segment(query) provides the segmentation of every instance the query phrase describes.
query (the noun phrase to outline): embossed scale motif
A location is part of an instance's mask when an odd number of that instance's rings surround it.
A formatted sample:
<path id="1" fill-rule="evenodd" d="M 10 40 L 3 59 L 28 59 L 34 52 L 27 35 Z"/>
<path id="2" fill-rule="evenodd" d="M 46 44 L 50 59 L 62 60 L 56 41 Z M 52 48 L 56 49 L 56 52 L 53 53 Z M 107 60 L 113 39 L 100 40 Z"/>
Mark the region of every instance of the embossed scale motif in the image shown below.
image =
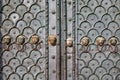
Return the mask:
<path id="1" fill-rule="evenodd" d="M 120 67 L 119 63 L 120 59 L 120 37 L 120 0 L 78 0 L 77 3 L 77 11 L 76 19 L 77 33 L 76 37 L 77 41 L 77 54 L 76 52 L 77 58 L 77 72 L 78 76 L 77 79 L 80 80 L 120 80 Z M 86 36 L 90 39 L 89 44 L 85 46 L 83 46 L 83 43 L 85 43 L 85 39 L 84 41 L 80 43 L 80 40 Z"/>
<path id="2" fill-rule="evenodd" d="M 1 41 L 0 46 L 0 80 L 120 80 L 120 0 L 0 0 L 0 36 Z"/>
<path id="3" fill-rule="evenodd" d="M 46 39 L 47 33 L 45 36 L 46 29 L 45 25 L 47 24 L 46 20 L 46 14 L 45 9 L 47 4 L 46 4 L 45 0 L 0 0 L 1 2 L 1 16 L 3 17 L 0 17 L 1 19 L 1 31 L 2 39 L 1 37 L 2 43 L 2 48 L 1 57 L 2 63 L 0 63 L 2 66 L 0 67 L 1 69 L 0 80 L 45 80 L 47 74 L 46 69 L 47 71 L 47 58 L 45 52 L 45 50 L 47 46 L 45 48 L 46 43 Z"/>

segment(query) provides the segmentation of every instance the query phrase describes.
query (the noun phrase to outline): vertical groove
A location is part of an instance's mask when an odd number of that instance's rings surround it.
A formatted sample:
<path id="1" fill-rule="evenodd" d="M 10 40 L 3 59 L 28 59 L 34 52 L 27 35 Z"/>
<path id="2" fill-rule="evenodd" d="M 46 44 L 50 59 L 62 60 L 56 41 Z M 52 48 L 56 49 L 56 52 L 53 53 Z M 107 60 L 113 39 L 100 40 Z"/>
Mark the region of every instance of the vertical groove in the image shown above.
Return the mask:
<path id="1" fill-rule="evenodd" d="M 49 80 L 49 49 L 47 41 L 48 43 L 48 38 L 47 40 L 49 33 L 49 12 L 48 14 L 49 10 L 49 5 L 48 0 L 46 0 L 46 2 L 45 7 L 46 5 L 45 9 L 46 7 L 45 12 L 46 16 L 45 17 L 46 21 L 45 30 L 45 36 L 46 34 L 45 43 L 46 41 L 45 45 L 46 49 L 45 53 L 46 61 L 46 72 L 45 70 L 46 79 L 44 80 Z"/>
<path id="2" fill-rule="evenodd" d="M 76 55 L 75 57 L 76 53 L 75 51 L 76 47 L 75 49 L 76 44 L 76 40 L 75 33 L 76 32 L 75 29 L 76 29 L 75 20 L 76 19 L 75 16 L 76 11 L 75 8 L 76 8 L 75 4 L 75 0 L 73 0 L 72 11 L 72 15 L 73 19 L 72 24 L 72 30 L 74 42 L 73 49 L 72 58 L 72 62 L 73 68 L 72 66 L 73 73 L 72 71 L 73 76 L 73 80 L 77 80 L 75 79 L 76 71 Z"/>
<path id="3" fill-rule="evenodd" d="M 57 4 L 56 6 L 57 8 L 56 9 L 57 15 L 56 13 L 57 17 L 56 15 L 57 21 L 57 29 L 56 30 L 58 42 L 56 49 L 57 53 L 56 52 L 57 56 L 56 61 L 57 62 L 56 67 L 57 65 L 56 69 L 57 67 L 56 71 L 57 69 L 56 78 L 57 80 L 61 80 L 61 44 L 60 46 L 61 42 L 61 29 L 60 31 L 61 27 L 61 18 L 60 20 L 61 16 L 60 5 L 60 0 L 57 0 L 56 3 Z"/>
<path id="4" fill-rule="evenodd" d="M 64 71 L 65 75 L 65 79 L 63 80 L 67 80 L 67 46 L 66 42 L 67 38 L 67 0 L 65 0 L 65 4 L 64 2 L 65 8 L 65 13 L 64 11 L 65 15 L 65 18 L 64 16 L 65 22 L 65 33 L 64 31 L 65 39 L 65 49 L 64 52 L 65 50 L 64 55 L 65 64 L 64 62 L 65 69 L 65 73 Z"/>
<path id="5" fill-rule="evenodd" d="M 61 44 L 62 49 L 61 47 L 62 55 L 62 65 L 63 79 L 61 80 L 67 80 L 67 47 L 66 43 L 67 35 L 67 4 L 66 6 L 67 0 L 62 0 L 61 4 L 62 2 L 61 12 L 62 10 L 61 15 L 61 19 L 62 17 L 61 21 L 62 19 L 61 24 L 61 29 L 62 27 L 61 31 L 62 29 L 61 34 L 61 39 L 62 37 Z"/>
<path id="6" fill-rule="evenodd" d="M 78 44 L 77 46 L 78 38 L 76 38 L 76 47 L 75 51 L 77 52 L 75 52 L 76 54 L 75 58 L 76 56 L 76 61 L 75 59 L 76 63 L 76 77 L 75 75 L 76 79 L 77 80 L 79 79 L 78 72 L 79 68 L 78 70 L 78 63 L 77 59 L 78 53 L 78 46 L 77 48 Z M 75 35 L 79 34 L 78 33 L 78 29 L 77 28 L 78 24 L 77 26 L 78 20 L 77 16 L 78 10 L 78 3 L 79 5 L 78 1 L 80 0 L 76 0 L 75 4 L 76 6 L 76 10 L 75 8 L 76 12 L 75 14 L 77 15 L 75 15 L 76 19 L 75 19 L 76 21 L 75 26 L 76 24 Z"/>

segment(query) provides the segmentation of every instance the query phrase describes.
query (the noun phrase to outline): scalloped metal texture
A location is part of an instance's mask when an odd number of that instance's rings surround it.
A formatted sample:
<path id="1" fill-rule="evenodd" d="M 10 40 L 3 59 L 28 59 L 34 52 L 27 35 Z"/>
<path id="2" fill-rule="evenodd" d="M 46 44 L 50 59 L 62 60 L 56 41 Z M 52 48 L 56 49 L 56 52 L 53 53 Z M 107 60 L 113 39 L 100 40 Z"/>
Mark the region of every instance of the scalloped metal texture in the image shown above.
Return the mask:
<path id="1" fill-rule="evenodd" d="M 75 52 L 75 55 L 74 53 L 72 54 L 76 56 L 74 58 L 74 56 L 72 57 L 73 59 L 71 64 L 75 64 L 76 62 L 76 66 L 73 65 L 72 70 L 76 72 L 74 73 L 70 73 L 73 75 L 72 77 L 72 78 L 76 78 L 76 80 L 120 80 L 120 76 L 119 78 L 120 72 L 120 67 L 118 66 L 120 58 L 120 33 L 120 0 L 72 0 L 74 1 L 70 0 L 69 1 L 74 3 L 71 4 L 72 8 L 70 11 L 68 7 L 67 13 L 68 12 L 69 14 L 71 10 L 72 11 L 74 12 L 71 12 L 73 18 L 73 22 L 70 23 L 74 25 L 72 27 L 69 22 L 68 20 L 68 27 L 71 26 L 72 30 L 72 37 L 76 40 L 74 40 L 76 45 L 74 51 L 70 52 L 67 53 L 70 53 Z M 80 44 L 80 40 L 85 36 L 89 37 L 90 41 L 89 45 L 87 46 L 83 46 Z M 96 38 L 100 36 L 102 36 L 105 38 L 105 42 L 103 45 L 99 46 L 96 45 Z M 116 46 L 113 46 L 109 45 L 109 39 L 113 36 L 117 38 L 118 42 Z M 68 69 L 69 69 L 69 65 L 68 64 Z M 69 79 L 67 80 L 71 80 L 73 79 Z M 69 16 L 68 19 L 69 21 Z M 67 63 L 69 64 L 70 62 Z"/>
<path id="2" fill-rule="evenodd" d="M 9 35 L 11 37 L 11 41 L 10 44 L 6 45 L 5 44 L 1 44 L 2 49 L 0 52 L 1 53 L 0 70 L 1 74 L 0 75 L 0 80 L 56 80 L 56 47 L 49 47 L 53 50 L 51 51 L 49 51 L 47 40 L 48 35 L 51 34 L 55 34 L 56 36 L 56 23 L 57 25 L 56 16 L 58 15 L 52 13 L 53 10 L 57 10 L 56 7 L 56 1 L 44 0 L 0 0 L 0 25 L 1 35 L 0 33 L 1 40 L 5 35 Z M 30 40 L 33 35 L 37 35 L 39 40 L 36 41 L 39 41 L 34 44 L 35 43 L 30 43 Z M 17 41 L 19 36 L 24 36 L 24 40 L 22 44 L 16 42 L 20 42 L 18 41 Z M 49 20 L 49 13 L 51 17 L 51 20 Z M 23 38 L 20 37 L 20 41 L 22 41 Z M 49 1 L 51 3 L 48 5 Z M 54 29 L 51 28 L 54 27 Z M 50 25 L 50 29 L 49 27 Z M 54 64 L 54 68 L 53 66 Z"/>
<path id="3" fill-rule="evenodd" d="M 67 7 L 66 12 L 66 16 L 67 20 L 63 22 L 65 23 L 67 22 L 66 27 L 67 25 L 67 34 L 64 40 L 66 40 L 70 37 L 73 38 L 74 42 L 74 46 L 71 48 L 72 47 L 67 47 L 67 49 L 65 52 L 67 56 L 66 63 L 67 63 L 66 72 L 67 80 L 120 80 L 120 67 L 118 66 L 120 59 L 120 0 L 66 0 L 65 5 Z M 100 46 L 96 45 L 96 38 L 100 36 L 104 37 L 105 41 L 105 43 L 104 44 Z M 80 42 L 83 37 L 88 37 L 90 40 L 89 45 L 85 46 L 82 45 L 81 42 Z M 116 37 L 118 42 L 117 41 L 117 45 L 114 46 L 110 45 L 109 40 L 109 39 L 113 37 Z M 66 31 L 64 31 L 64 34 L 66 34 Z"/>
<path id="4" fill-rule="evenodd" d="M 10 44 L 7 45 L 3 43 L 0 47 L 1 52 L 0 57 L 0 80 L 120 80 L 120 0 L 0 0 L 0 28 L 1 32 L 0 36 L 0 40 L 2 40 L 4 36 L 10 36 L 11 38 Z M 48 41 L 47 39 L 49 35 L 56 35 L 57 41 L 56 46 L 48 45 Z M 33 35 L 39 36 L 39 42 L 35 44 L 30 44 L 30 40 Z M 104 44 L 100 45 L 96 45 L 96 39 L 102 36 L 105 40 Z M 23 44 L 16 44 L 18 36 L 24 36 L 25 40 Z M 85 37 L 89 37 L 89 45 L 82 45 L 80 41 Z M 109 41 L 112 37 L 116 37 L 117 41 L 116 45 L 110 45 Z M 73 46 L 71 47 L 66 45 L 66 39 L 73 39 Z"/>

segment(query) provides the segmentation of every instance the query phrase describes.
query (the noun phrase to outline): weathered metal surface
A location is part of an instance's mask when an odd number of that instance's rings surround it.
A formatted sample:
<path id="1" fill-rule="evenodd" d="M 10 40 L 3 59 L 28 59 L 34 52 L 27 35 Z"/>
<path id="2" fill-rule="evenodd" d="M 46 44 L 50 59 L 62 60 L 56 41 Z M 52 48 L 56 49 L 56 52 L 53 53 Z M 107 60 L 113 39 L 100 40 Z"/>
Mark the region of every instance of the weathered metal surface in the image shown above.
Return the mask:
<path id="1" fill-rule="evenodd" d="M 0 55 L 1 55 L 0 59 L 1 64 L 0 67 L 1 72 L 0 76 L 0 80 L 59 80 L 59 77 L 57 76 L 59 68 L 59 66 L 60 65 L 56 64 L 56 61 L 59 63 L 60 62 L 56 60 L 57 58 L 56 58 L 59 53 L 59 47 L 55 47 L 58 46 L 59 46 L 59 40 L 58 40 L 57 44 L 53 46 L 49 46 L 48 43 L 48 37 L 50 34 L 59 35 L 59 32 L 58 33 L 56 29 L 58 29 L 59 25 L 58 26 L 59 22 L 59 16 L 58 12 L 59 6 L 58 1 L 54 0 L 0 0 L 0 18 L 1 28 L 0 26 L 1 32 L 1 46 L 2 50 Z M 55 66 L 58 65 L 58 71 Z M 56 39 L 59 39 L 59 36 L 57 37 L 56 35 Z M 55 51 L 58 50 L 58 52 Z"/>
<path id="2" fill-rule="evenodd" d="M 1 61 L 0 70 L 1 70 L 0 77 L 1 80 L 120 80 L 120 0 L 0 0 L 0 23 L 1 34 L 0 34 L 1 42 L 0 63 Z"/>
<path id="3" fill-rule="evenodd" d="M 67 59 L 67 80 L 112 80 L 118 80 L 120 79 L 119 74 L 120 76 L 120 67 L 117 66 L 119 62 L 120 58 L 120 45 L 119 47 L 120 42 L 120 38 L 119 34 L 120 28 L 120 0 L 64 0 L 67 1 L 66 5 L 68 6 L 67 9 L 67 37 L 71 37 L 72 36 L 74 40 L 74 46 L 70 49 L 68 46 L 67 55 L 68 55 Z M 88 41 L 83 39 L 84 37 L 88 37 L 89 39 L 89 43 Z M 84 44 L 86 43 L 87 45 Z"/>

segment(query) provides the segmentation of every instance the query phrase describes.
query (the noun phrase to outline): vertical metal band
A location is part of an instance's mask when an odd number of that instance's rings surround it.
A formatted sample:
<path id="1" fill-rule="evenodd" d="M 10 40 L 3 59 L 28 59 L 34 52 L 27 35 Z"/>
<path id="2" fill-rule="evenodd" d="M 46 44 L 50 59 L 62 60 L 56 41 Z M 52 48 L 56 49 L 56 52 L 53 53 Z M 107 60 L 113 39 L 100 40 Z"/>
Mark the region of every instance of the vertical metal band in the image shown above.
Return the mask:
<path id="1" fill-rule="evenodd" d="M 73 66 L 72 65 L 73 74 L 72 72 L 73 76 L 73 80 L 76 80 L 76 70 L 77 72 L 76 67 L 76 24 L 75 19 L 76 21 L 76 15 L 75 17 L 76 13 L 76 0 L 72 0 L 72 19 L 73 17 L 72 26 L 72 30 L 74 43 L 73 48 L 72 58 L 72 62 Z"/>
<path id="2" fill-rule="evenodd" d="M 56 75 L 56 80 L 61 80 L 61 51 L 60 53 L 61 49 L 60 46 L 61 42 L 61 38 L 60 34 L 61 30 L 61 9 L 60 11 L 61 7 L 60 1 L 62 0 L 56 0 L 56 13 L 57 11 L 56 18 L 57 20 L 56 25 L 56 29 L 57 39 L 56 52 L 57 50 L 56 55 L 57 53 L 56 60 L 57 64 L 56 65 L 57 70 L 56 73 L 57 77 Z"/>
<path id="3" fill-rule="evenodd" d="M 75 13 L 76 11 L 75 15 L 76 19 L 75 17 L 75 26 L 76 24 L 75 28 L 76 26 L 75 31 L 75 41 L 76 39 L 75 43 L 76 42 L 75 46 L 76 44 L 75 48 L 76 46 L 75 52 L 76 50 L 75 54 L 76 60 L 75 58 L 76 63 L 76 67 L 75 71 L 76 69 L 76 75 L 75 73 L 76 77 L 75 75 L 76 79 L 77 80 L 78 80 L 78 76 L 79 78 L 78 74 L 79 70 L 78 72 L 78 60 L 77 59 L 79 55 L 78 54 L 78 41 L 79 43 L 77 35 L 78 33 L 78 27 L 77 29 L 78 23 L 78 19 L 77 15 L 78 11 L 77 13 L 78 7 L 78 3 L 79 5 L 78 1 L 80 0 L 76 0 L 75 5 L 76 5 L 75 8 Z"/>
<path id="4" fill-rule="evenodd" d="M 76 41 L 75 32 L 76 34 L 75 29 L 76 29 L 75 24 L 75 18 L 76 20 L 75 15 L 76 11 L 75 13 L 76 9 L 75 11 L 76 7 L 75 9 L 75 0 L 67 0 L 66 7 L 67 5 L 67 11 L 66 9 L 67 16 L 66 20 L 67 18 L 67 39 L 70 38 L 74 39 L 73 40 L 73 44 L 72 47 L 67 46 L 67 66 L 66 64 L 67 68 L 67 80 L 75 80 L 76 76 L 75 78 L 76 72 L 75 74 L 76 64 L 76 56 L 75 51 Z"/>
<path id="5" fill-rule="evenodd" d="M 73 21 L 73 9 L 72 11 L 73 4 L 73 0 L 67 0 L 66 4 L 67 8 L 66 12 L 67 14 L 67 23 L 66 21 L 67 25 L 67 32 L 66 30 L 67 34 L 67 40 L 71 38 L 74 43 L 74 37 L 73 32 L 74 34 L 73 30 L 73 26 L 72 28 L 73 24 L 72 25 Z M 73 74 L 74 76 L 73 71 L 73 65 L 74 67 L 72 59 L 73 60 L 74 59 L 73 54 L 74 45 L 73 42 L 71 48 L 70 45 L 69 47 L 67 43 L 67 58 L 66 57 L 67 61 L 67 66 L 66 64 L 67 68 L 67 80 L 73 80 Z M 68 43 L 69 41 L 66 42 Z"/>
<path id="6" fill-rule="evenodd" d="M 57 13 L 59 12 L 56 12 L 57 8 L 57 5 L 56 0 L 49 0 L 49 37 L 51 35 L 55 35 L 58 39 L 57 34 L 57 29 L 56 31 L 57 27 Z M 49 45 L 49 80 L 56 80 L 57 72 L 57 66 L 56 68 L 57 65 L 57 61 L 56 63 L 57 59 L 57 53 L 56 49 L 57 51 L 57 46 L 60 46 L 56 44 L 57 45 L 52 46 L 54 45 Z"/>
<path id="7" fill-rule="evenodd" d="M 46 46 L 45 54 L 46 60 L 46 64 L 45 62 L 46 66 L 45 69 L 46 67 L 46 72 L 45 73 L 46 77 L 45 80 L 49 80 L 49 49 L 47 41 L 48 43 L 48 38 L 47 40 L 49 33 L 49 26 L 48 28 L 49 24 L 49 5 L 48 0 L 46 0 L 46 6 L 45 10 L 46 18 L 45 17 L 46 21 L 45 30 L 46 31 L 45 36 L 46 34 L 45 40 L 46 38 L 45 42 L 46 40 L 45 48 Z"/>
<path id="8" fill-rule="evenodd" d="M 61 48 L 62 58 L 61 63 L 62 61 L 61 69 L 62 67 L 62 80 L 67 80 L 67 47 L 66 43 L 67 35 L 67 11 L 66 13 L 67 9 L 67 5 L 66 7 L 67 0 L 61 0 L 61 7 L 62 5 L 61 10 Z"/>

